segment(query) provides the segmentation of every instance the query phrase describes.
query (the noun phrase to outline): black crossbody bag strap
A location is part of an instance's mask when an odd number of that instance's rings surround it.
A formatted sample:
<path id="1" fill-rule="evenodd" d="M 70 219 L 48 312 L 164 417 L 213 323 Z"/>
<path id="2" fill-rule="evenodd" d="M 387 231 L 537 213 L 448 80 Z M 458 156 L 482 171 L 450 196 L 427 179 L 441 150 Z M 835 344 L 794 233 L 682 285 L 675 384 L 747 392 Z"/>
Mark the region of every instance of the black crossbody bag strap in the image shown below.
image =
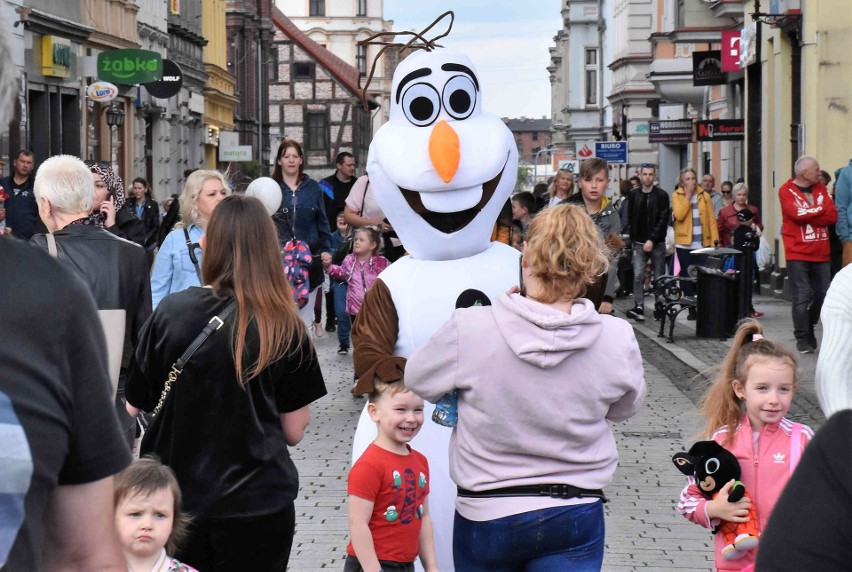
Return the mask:
<path id="1" fill-rule="evenodd" d="M 234 311 L 237 305 L 236 299 L 233 299 L 222 311 L 221 313 L 213 317 L 178 359 L 174 363 L 166 381 L 157 405 L 153 412 L 153 416 L 156 417 L 160 411 L 177 378 L 193 355 L 212 333 L 221 328 L 225 321 Z"/>
<path id="2" fill-rule="evenodd" d="M 186 239 L 186 243 L 188 248 L 188 252 L 191 262 L 192 262 L 200 284 L 203 286 L 203 282 L 202 278 L 201 273 L 197 259 L 193 254 L 193 243 L 190 237 L 189 232 L 187 227 L 183 227 L 183 231 Z"/>

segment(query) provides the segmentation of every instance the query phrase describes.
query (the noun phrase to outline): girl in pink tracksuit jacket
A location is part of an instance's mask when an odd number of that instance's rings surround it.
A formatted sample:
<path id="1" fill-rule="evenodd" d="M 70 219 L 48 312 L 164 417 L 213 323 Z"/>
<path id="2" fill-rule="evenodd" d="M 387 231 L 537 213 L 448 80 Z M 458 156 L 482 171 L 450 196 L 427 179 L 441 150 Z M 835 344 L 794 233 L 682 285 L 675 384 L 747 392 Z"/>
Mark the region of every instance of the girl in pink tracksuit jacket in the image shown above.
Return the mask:
<path id="1" fill-rule="evenodd" d="M 371 227 L 363 227 L 356 230 L 353 240 L 353 251 L 345 257 L 339 266 L 330 264 L 325 267 L 331 277 L 348 283 L 346 306 L 347 313 L 353 318 L 357 315 L 366 293 L 380 273 L 390 265 L 389 261 L 378 253 L 381 237 L 377 230 Z"/>
<path id="2" fill-rule="evenodd" d="M 803 448 L 814 435 L 809 427 L 792 422 L 785 418 L 797 386 L 796 355 L 779 343 L 763 338 L 761 325 L 755 320 L 746 320 L 738 329 L 731 348 L 714 382 L 702 400 L 701 409 L 707 420 L 705 438 L 714 440 L 736 455 L 742 471 L 741 481 L 746 487 L 746 497 L 736 503 L 727 502 L 727 498 L 731 483 L 726 484 L 714 500 L 708 501 L 700 492 L 693 478 L 689 478 L 681 494 L 677 510 L 692 522 L 708 528 L 716 528 L 721 520 L 746 523 L 750 503 L 755 503 L 759 530 L 763 530 L 774 506 L 794 469 Z M 716 570 L 742 570 L 752 567 L 758 548 L 742 551 L 723 545 L 722 534 L 714 536 Z"/>

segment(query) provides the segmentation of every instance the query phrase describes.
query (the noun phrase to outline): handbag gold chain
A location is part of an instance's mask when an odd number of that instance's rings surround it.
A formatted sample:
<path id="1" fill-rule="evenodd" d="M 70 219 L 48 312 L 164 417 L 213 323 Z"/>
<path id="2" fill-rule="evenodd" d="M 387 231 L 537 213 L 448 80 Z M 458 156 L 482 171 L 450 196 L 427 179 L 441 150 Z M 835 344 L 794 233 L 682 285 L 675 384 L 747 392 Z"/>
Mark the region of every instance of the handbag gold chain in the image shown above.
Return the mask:
<path id="1" fill-rule="evenodd" d="M 173 384 L 177 379 L 178 375 L 183 371 L 177 368 L 176 364 L 173 364 L 172 369 L 169 373 L 162 392 L 161 393 L 158 403 L 151 416 L 156 417 L 160 411 L 171 389 Z"/>

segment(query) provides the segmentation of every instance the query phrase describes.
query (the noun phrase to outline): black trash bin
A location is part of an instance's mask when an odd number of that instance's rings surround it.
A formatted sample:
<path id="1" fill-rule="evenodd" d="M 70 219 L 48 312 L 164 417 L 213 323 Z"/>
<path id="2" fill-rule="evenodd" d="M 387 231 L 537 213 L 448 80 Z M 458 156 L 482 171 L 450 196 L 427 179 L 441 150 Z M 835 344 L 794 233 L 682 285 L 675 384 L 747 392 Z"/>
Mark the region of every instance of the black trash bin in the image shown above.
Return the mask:
<path id="1" fill-rule="evenodd" d="M 733 335 L 739 320 L 739 273 L 727 273 L 722 269 L 723 259 L 709 255 L 704 264 L 696 267 L 697 275 L 697 296 L 696 337 L 715 338 L 723 340 Z M 728 248 L 726 254 L 734 254 Z"/>

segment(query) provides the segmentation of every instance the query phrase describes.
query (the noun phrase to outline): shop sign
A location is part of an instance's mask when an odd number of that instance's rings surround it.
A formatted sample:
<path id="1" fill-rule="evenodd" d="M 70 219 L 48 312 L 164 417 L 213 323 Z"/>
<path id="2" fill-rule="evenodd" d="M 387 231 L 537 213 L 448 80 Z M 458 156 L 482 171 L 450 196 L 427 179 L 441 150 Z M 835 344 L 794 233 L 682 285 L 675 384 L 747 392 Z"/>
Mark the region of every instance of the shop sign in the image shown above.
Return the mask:
<path id="1" fill-rule="evenodd" d="M 108 82 L 99 81 L 88 86 L 87 91 L 87 97 L 92 100 L 98 102 L 103 103 L 111 101 L 117 97 L 118 93 L 118 87 Z"/>
<path id="2" fill-rule="evenodd" d="M 716 120 L 698 121 L 696 124 L 698 141 L 720 141 L 743 140 L 745 132 L 744 119 L 735 119 L 733 120 Z"/>
<path id="3" fill-rule="evenodd" d="M 252 147 L 248 145 L 228 147 L 224 147 L 220 145 L 219 148 L 218 159 L 222 162 L 231 162 L 252 161 Z"/>
<path id="4" fill-rule="evenodd" d="M 722 31 L 722 72 L 736 72 L 741 70 L 740 63 L 741 31 L 737 30 Z"/>
<path id="5" fill-rule="evenodd" d="M 51 35 L 44 35 L 42 38 L 42 75 L 46 76 L 66 78 L 70 77 L 71 57 L 71 40 Z"/>
<path id="6" fill-rule="evenodd" d="M 725 84 L 727 79 L 726 74 L 722 69 L 722 55 L 720 50 L 710 50 L 712 51 L 693 52 L 693 85 L 697 86 L 718 85 Z"/>
<path id="7" fill-rule="evenodd" d="M 152 96 L 163 99 L 169 98 L 177 94 L 180 90 L 183 78 L 182 71 L 176 63 L 167 59 L 162 60 L 163 70 L 163 74 L 161 80 L 145 84 L 145 88 Z"/>
<path id="8" fill-rule="evenodd" d="M 626 164 L 628 156 L 628 144 L 626 140 L 619 142 L 595 142 L 595 156 L 605 160 L 611 164 Z"/>
<path id="9" fill-rule="evenodd" d="M 99 79 L 122 85 L 143 84 L 161 80 L 163 73 L 162 55 L 155 51 L 132 49 L 122 49 L 102 52 L 98 55 L 97 64 L 97 73 Z"/>
<path id="10" fill-rule="evenodd" d="M 681 119 L 683 120 L 649 121 L 649 142 L 666 143 L 691 143 L 693 139 L 693 124 L 691 119 Z"/>

